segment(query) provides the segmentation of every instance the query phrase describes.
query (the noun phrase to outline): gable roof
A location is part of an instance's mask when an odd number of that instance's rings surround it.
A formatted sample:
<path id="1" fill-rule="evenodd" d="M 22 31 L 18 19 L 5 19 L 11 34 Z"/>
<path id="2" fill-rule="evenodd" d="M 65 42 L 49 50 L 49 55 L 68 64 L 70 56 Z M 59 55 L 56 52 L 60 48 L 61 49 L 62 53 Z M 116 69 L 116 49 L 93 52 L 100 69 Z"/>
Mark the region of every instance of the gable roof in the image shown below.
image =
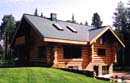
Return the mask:
<path id="1" fill-rule="evenodd" d="M 51 38 L 63 39 L 67 40 L 82 41 L 87 41 L 89 40 L 88 33 L 88 29 L 91 28 L 93 27 L 91 27 L 85 26 L 73 23 L 62 21 L 51 21 L 47 19 L 35 16 L 28 15 L 24 15 L 24 16 L 28 21 L 34 25 L 34 27 L 36 27 L 39 32 L 40 30 L 40 32 L 44 37 Z M 63 31 L 58 30 L 51 24 L 55 24 L 55 23 L 60 25 L 63 29 Z M 75 28 L 77 31 L 77 33 L 75 33 L 71 32 L 67 27 L 66 29 L 66 26 L 70 26 Z"/>
<path id="2" fill-rule="evenodd" d="M 106 28 L 102 27 L 104 28 L 92 29 L 90 29 L 89 32 L 89 41 L 91 41 L 96 37 L 98 37 L 96 36 L 107 28 L 105 27 Z"/>
<path id="3" fill-rule="evenodd" d="M 55 21 L 53 21 L 47 18 L 43 17 L 36 16 L 25 14 L 24 13 L 23 18 L 25 18 L 30 25 L 34 28 L 44 37 L 44 41 L 57 42 L 63 42 L 63 39 L 65 43 L 66 41 L 66 43 L 75 41 L 76 44 L 80 43 L 84 44 L 88 44 L 86 43 L 90 42 L 90 44 L 96 39 L 98 38 L 104 33 L 108 30 L 108 27 L 104 27 L 95 29 L 95 27 L 91 26 L 87 26 L 74 23 L 72 23 L 64 21 L 59 20 Z M 121 44 L 123 47 L 124 45 L 121 41 L 112 30 L 111 31 L 113 34 Z M 53 24 L 57 24 L 64 30 L 59 30 L 54 27 Z M 67 26 L 69 26 L 75 29 L 76 32 L 74 32 L 68 29 Z M 59 41 L 56 41 L 57 40 Z"/>
<path id="4" fill-rule="evenodd" d="M 91 44 L 100 37 L 107 31 L 109 30 L 118 41 L 124 48 L 126 46 L 124 44 L 115 33 L 110 26 L 105 27 L 107 28 L 102 28 L 95 30 L 90 30 L 90 34 L 89 32 L 90 36 L 90 40 L 91 38 L 90 43 Z M 94 33 L 96 34 L 93 34 Z M 93 35 L 94 35 L 94 36 L 93 37 Z"/>

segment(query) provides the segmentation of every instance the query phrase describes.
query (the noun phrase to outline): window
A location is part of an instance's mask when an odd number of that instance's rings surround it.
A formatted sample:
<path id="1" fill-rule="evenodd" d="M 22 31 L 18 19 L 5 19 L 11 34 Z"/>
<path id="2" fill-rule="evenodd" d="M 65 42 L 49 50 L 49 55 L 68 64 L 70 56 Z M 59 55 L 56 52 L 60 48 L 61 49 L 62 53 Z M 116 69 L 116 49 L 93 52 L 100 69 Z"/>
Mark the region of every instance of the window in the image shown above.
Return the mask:
<path id="1" fill-rule="evenodd" d="M 70 26 L 65 26 L 71 31 L 77 33 L 77 30 Z"/>
<path id="2" fill-rule="evenodd" d="M 103 39 L 102 36 L 99 40 L 100 44 L 103 44 Z"/>
<path id="3" fill-rule="evenodd" d="M 63 31 L 63 29 L 59 24 L 55 23 L 51 25 L 53 25 L 56 29 Z"/>
<path id="4" fill-rule="evenodd" d="M 99 41 L 100 44 L 104 44 L 105 40 L 104 36 L 103 38 L 102 36 L 99 40 Z"/>
<path id="5" fill-rule="evenodd" d="M 107 64 L 106 66 L 102 66 L 102 73 L 103 75 L 108 74 L 109 74 L 109 66 Z"/>
<path id="6" fill-rule="evenodd" d="M 81 58 L 81 47 L 72 47 L 66 46 L 63 48 L 64 54 L 64 58 L 68 59 L 77 58 Z"/>
<path id="7" fill-rule="evenodd" d="M 105 56 L 106 53 L 104 52 L 107 50 L 100 48 L 98 50 L 98 55 L 101 56 Z"/>
<path id="8" fill-rule="evenodd" d="M 46 48 L 43 46 L 39 46 L 38 48 L 38 52 L 39 54 L 38 53 L 39 58 L 46 58 Z"/>

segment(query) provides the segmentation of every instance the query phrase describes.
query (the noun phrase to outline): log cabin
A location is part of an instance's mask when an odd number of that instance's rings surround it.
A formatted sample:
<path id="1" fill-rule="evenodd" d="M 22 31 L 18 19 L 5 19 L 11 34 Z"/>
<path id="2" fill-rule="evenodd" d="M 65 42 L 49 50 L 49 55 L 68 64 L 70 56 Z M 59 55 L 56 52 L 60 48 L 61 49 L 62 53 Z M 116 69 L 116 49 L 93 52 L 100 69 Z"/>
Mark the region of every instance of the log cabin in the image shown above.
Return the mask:
<path id="1" fill-rule="evenodd" d="M 13 41 L 11 47 L 14 51 L 15 57 L 17 57 L 17 61 L 19 65 L 27 65 L 44 66 L 48 66 L 58 68 L 70 68 L 84 70 L 95 71 L 97 75 L 99 75 L 112 74 L 113 70 L 113 65 L 116 61 L 116 53 L 117 45 L 125 46 L 121 40 L 119 38 L 114 32 L 110 26 L 100 27 L 101 28 L 96 28 L 92 26 L 87 26 L 65 21 L 58 20 L 56 14 L 52 13 L 51 12 L 50 18 L 37 16 L 26 14 L 24 14 L 19 25 L 16 30 Z"/>

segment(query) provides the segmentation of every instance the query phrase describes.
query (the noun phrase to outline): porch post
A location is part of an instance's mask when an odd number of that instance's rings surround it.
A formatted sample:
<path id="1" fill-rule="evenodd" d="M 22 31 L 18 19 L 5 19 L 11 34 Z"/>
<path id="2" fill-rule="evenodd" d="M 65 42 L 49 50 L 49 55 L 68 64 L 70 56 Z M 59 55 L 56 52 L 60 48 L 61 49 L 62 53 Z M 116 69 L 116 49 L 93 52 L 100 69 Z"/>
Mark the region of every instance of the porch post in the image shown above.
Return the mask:
<path id="1" fill-rule="evenodd" d="M 113 72 L 113 64 L 111 64 L 109 68 L 109 74 L 112 74 Z"/>
<path id="2" fill-rule="evenodd" d="M 54 62 L 53 67 L 57 67 L 57 60 L 58 54 L 58 50 L 57 46 L 54 46 Z"/>
<path id="3" fill-rule="evenodd" d="M 99 71 L 98 76 L 101 75 L 102 75 L 102 65 L 99 65 L 98 73 Z"/>

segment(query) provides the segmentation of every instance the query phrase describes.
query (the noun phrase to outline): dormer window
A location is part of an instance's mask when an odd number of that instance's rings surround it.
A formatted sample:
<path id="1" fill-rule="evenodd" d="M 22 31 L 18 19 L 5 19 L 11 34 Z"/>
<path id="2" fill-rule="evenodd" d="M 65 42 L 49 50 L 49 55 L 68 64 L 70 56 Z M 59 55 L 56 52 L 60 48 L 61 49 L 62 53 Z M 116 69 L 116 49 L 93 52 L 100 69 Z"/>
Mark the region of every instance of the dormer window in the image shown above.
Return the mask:
<path id="1" fill-rule="evenodd" d="M 70 26 L 66 26 L 69 30 L 75 33 L 77 33 L 77 30 L 74 28 Z"/>
<path id="2" fill-rule="evenodd" d="M 57 29 L 63 31 L 64 30 L 59 24 L 55 23 L 51 24 Z"/>

